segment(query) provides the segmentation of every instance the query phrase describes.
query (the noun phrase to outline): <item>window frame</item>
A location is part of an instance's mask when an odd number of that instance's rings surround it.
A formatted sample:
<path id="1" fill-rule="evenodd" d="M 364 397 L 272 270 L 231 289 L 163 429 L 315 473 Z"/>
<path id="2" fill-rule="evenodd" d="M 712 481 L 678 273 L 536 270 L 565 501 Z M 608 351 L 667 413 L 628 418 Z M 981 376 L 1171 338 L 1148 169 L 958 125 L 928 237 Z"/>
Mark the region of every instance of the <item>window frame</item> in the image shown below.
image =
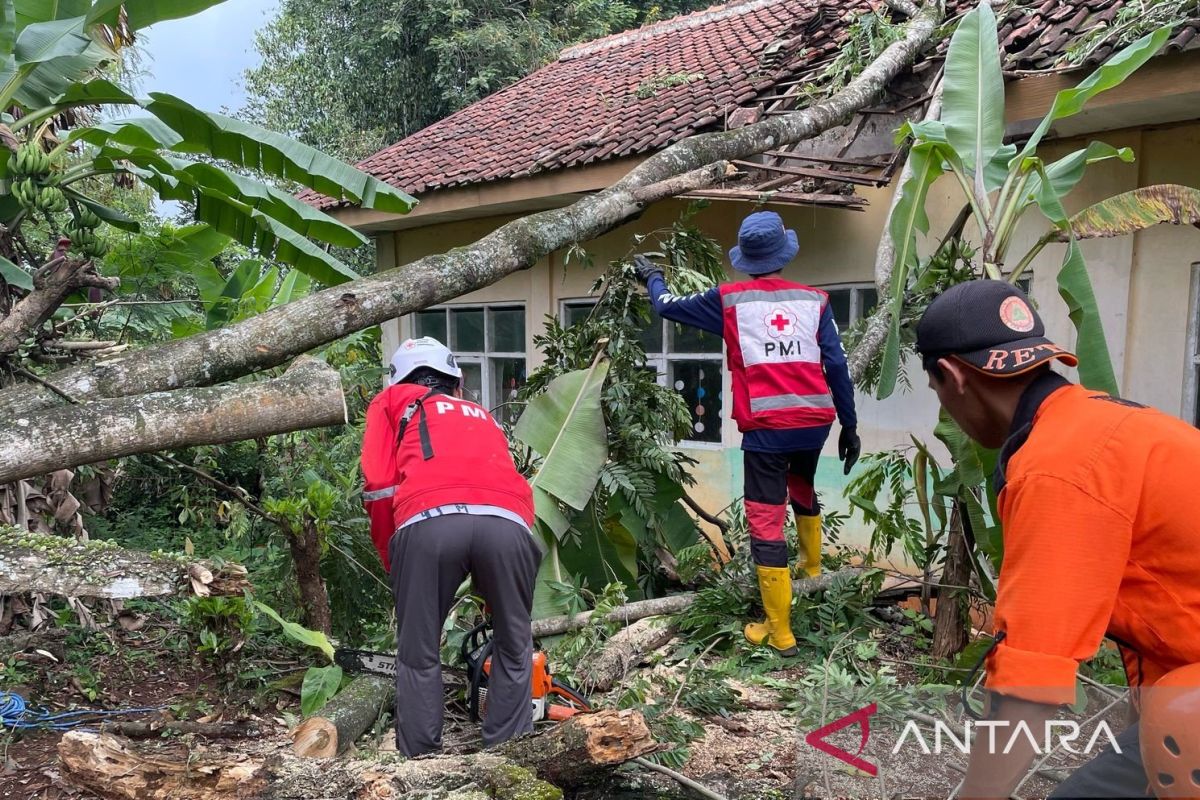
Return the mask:
<path id="1" fill-rule="evenodd" d="M 491 363 L 493 359 L 519 359 L 523 362 L 527 379 L 529 370 L 527 352 L 494 351 L 490 350 L 493 338 L 491 312 L 498 310 L 521 310 L 523 317 L 523 339 L 528 346 L 528 315 L 527 304 L 523 301 L 498 301 L 479 303 L 455 303 L 433 306 L 410 315 L 410 326 L 413 336 L 417 335 L 417 314 L 437 311 L 444 315 L 447 344 L 454 353 L 456 361 L 460 364 L 474 364 L 480 366 L 480 385 L 481 397 L 472 401 L 492 412 L 508 401 L 492 397 L 493 372 Z M 483 312 L 483 330 L 484 350 L 455 351 L 452 343 L 453 335 L 451 311 L 478 310 Z"/>
<path id="2" fill-rule="evenodd" d="M 659 352 L 646 352 L 646 365 L 654 367 L 657 383 L 662 387 L 672 387 L 671 363 L 683 361 L 688 362 L 704 361 L 716 362 L 721 378 L 722 398 L 731 396 L 728 373 L 726 366 L 726 348 L 722 337 L 720 351 L 705 353 L 686 352 L 670 353 L 671 333 L 667 326 L 678 324 L 659 316 L 659 322 L 662 326 L 662 348 Z M 676 441 L 677 446 L 692 449 L 705 449 L 720 450 L 727 446 L 727 429 L 725 415 L 718 415 L 720 428 L 716 442 L 686 438 Z M 565 320 L 568 306 L 578 306 L 587 302 L 594 306 L 598 302 L 596 298 L 578 297 L 576 298 L 560 298 L 559 303 L 559 317 L 560 323 Z"/>
<path id="3" fill-rule="evenodd" d="M 1197 403 L 1197 392 L 1200 388 L 1200 261 L 1191 264 L 1191 274 L 1189 312 L 1185 354 L 1185 371 L 1181 409 L 1184 420 L 1193 426 L 1200 426 L 1200 407 Z"/>
<path id="4" fill-rule="evenodd" d="M 815 287 L 829 294 L 841 290 L 850 290 L 850 317 L 844 329 L 850 329 L 859 321 L 865 318 L 862 312 L 862 290 L 872 290 L 877 292 L 876 303 L 877 308 L 879 301 L 877 287 L 873 281 L 863 281 L 857 282 L 850 281 L 823 285 Z M 839 332 L 845 331 L 839 325 Z"/>

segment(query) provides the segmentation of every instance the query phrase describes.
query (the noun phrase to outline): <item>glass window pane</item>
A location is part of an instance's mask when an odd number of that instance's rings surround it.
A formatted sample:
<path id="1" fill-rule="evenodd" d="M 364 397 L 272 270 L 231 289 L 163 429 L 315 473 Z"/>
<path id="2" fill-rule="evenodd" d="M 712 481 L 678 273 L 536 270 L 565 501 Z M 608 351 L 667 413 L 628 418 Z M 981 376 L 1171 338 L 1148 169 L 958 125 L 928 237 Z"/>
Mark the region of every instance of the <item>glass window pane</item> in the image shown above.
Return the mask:
<path id="1" fill-rule="evenodd" d="M 524 359 L 508 358 L 491 358 L 489 362 L 491 377 L 491 393 L 489 401 L 497 420 L 510 424 L 515 423 L 520 415 L 521 407 L 515 404 L 518 393 L 526 381 L 526 368 Z"/>
<path id="2" fill-rule="evenodd" d="M 850 321 L 850 289 L 834 289 L 829 291 L 830 305 L 837 326 L 840 331 L 844 331 L 849 327 Z"/>
<path id="3" fill-rule="evenodd" d="M 482 364 L 474 362 L 464 362 L 460 360 L 459 365 L 463 372 L 463 394 L 464 398 L 478 404 L 483 405 L 484 401 L 482 394 Z"/>
<path id="4" fill-rule="evenodd" d="M 876 288 L 864 288 L 859 290 L 859 320 L 868 317 L 878 305 L 878 294 Z"/>
<path id="5" fill-rule="evenodd" d="M 595 305 L 595 301 L 578 301 L 564 304 L 564 312 L 561 321 L 563 326 L 569 328 L 585 320 L 591 312 Z"/>
<path id="6" fill-rule="evenodd" d="M 692 416 L 692 430 L 687 439 L 693 441 L 720 442 L 721 437 L 722 365 L 720 361 L 698 360 L 672 360 L 669 365 L 669 380 L 672 387 L 683 396 Z"/>
<path id="7" fill-rule="evenodd" d="M 484 336 L 484 311 L 480 309 L 450 309 L 451 327 L 451 341 L 449 345 L 454 352 L 481 352 L 485 351 Z"/>
<path id="8" fill-rule="evenodd" d="M 420 338 L 426 336 L 433 337 L 444 344 L 447 342 L 446 315 L 445 310 L 428 310 L 417 312 L 414 316 L 414 338 Z"/>
<path id="9" fill-rule="evenodd" d="M 525 352 L 525 315 L 524 308 L 488 308 L 488 313 L 490 325 L 490 343 L 489 352 Z"/>
<path id="10" fill-rule="evenodd" d="M 722 337 L 701 330 L 693 327 L 669 322 L 668 327 L 670 335 L 670 353 L 721 353 Z"/>
<path id="11" fill-rule="evenodd" d="M 640 332 L 638 338 L 644 349 L 647 354 L 661 354 L 663 351 L 663 322 L 661 318 L 653 314 L 651 322 L 646 325 Z"/>

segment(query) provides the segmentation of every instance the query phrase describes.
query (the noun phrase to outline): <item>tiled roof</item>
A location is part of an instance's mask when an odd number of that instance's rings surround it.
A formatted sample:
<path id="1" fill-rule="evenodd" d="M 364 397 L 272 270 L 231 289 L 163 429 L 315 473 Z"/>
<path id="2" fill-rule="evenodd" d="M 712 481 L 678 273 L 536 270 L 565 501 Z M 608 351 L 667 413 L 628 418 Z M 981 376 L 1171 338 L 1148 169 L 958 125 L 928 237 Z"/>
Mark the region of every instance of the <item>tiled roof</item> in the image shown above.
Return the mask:
<path id="1" fill-rule="evenodd" d="M 836 55 L 850 19 L 880 3 L 869 0 L 750 0 L 712 8 L 563 50 L 558 59 L 510 86 L 362 160 L 360 168 L 415 195 L 446 188 L 519 177 L 652 152 L 698 132 L 722 129 L 730 112 L 759 98 L 778 94 L 777 85 L 812 72 Z M 1130 0 L 1043 0 L 1017 3 L 1002 18 L 999 35 L 1006 54 L 1005 69 L 1037 70 L 1054 68 L 1070 45 L 1097 25 L 1110 23 Z M 1173 50 L 1199 44 L 1200 19 L 1179 29 L 1168 47 Z M 1092 52 L 1084 64 L 1097 63 L 1113 52 L 1107 44 Z M 949 14 L 965 11 L 975 3 L 964 0 L 951 0 Z M 328 208 L 336 201 L 309 195 L 305 198 Z"/>

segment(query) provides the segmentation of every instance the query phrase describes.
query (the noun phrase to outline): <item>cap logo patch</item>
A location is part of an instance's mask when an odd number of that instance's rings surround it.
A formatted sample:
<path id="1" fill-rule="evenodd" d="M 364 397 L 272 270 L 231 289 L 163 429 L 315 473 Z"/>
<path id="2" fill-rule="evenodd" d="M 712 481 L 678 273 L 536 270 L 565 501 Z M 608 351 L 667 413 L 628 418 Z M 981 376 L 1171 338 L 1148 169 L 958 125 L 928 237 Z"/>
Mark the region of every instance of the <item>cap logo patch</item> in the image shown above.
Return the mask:
<path id="1" fill-rule="evenodd" d="M 1021 333 L 1031 332 L 1035 326 L 1035 319 L 1032 311 L 1023 299 L 1015 296 L 1011 296 L 1004 300 L 1000 307 L 999 313 L 1001 321 L 1011 330 Z"/>

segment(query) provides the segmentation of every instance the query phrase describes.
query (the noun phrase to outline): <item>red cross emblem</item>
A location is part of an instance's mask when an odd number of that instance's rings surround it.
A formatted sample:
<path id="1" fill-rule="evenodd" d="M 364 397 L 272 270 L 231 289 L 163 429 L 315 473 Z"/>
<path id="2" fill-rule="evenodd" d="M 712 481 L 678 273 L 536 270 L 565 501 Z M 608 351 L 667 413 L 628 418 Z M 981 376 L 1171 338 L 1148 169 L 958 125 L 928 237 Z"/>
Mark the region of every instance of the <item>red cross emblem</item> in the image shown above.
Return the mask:
<path id="1" fill-rule="evenodd" d="M 794 335 L 796 319 L 784 309 L 775 309 L 768 314 L 765 319 L 768 334 L 774 338 L 779 338 Z"/>

